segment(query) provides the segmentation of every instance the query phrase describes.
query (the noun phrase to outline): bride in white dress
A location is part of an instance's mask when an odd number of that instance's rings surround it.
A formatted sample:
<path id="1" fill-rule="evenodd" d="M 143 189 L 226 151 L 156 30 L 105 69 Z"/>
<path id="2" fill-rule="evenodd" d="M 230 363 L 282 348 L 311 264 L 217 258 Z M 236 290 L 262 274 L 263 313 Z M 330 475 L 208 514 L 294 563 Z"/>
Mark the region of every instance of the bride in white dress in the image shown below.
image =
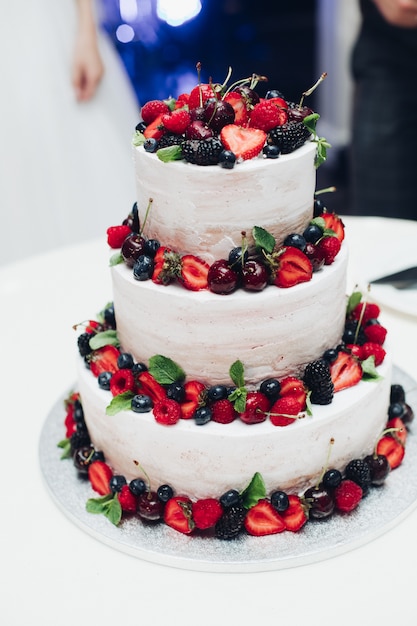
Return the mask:
<path id="1" fill-rule="evenodd" d="M 3 0 L 1 9 L 0 36 L 0 264 L 5 263 L 65 245 L 101 236 L 105 239 L 107 227 L 122 221 L 131 208 L 135 198 L 133 169 L 131 154 L 131 140 L 140 110 L 133 89 L 119 57 L 105 34 L 96 28 L 90 0 Z"/>

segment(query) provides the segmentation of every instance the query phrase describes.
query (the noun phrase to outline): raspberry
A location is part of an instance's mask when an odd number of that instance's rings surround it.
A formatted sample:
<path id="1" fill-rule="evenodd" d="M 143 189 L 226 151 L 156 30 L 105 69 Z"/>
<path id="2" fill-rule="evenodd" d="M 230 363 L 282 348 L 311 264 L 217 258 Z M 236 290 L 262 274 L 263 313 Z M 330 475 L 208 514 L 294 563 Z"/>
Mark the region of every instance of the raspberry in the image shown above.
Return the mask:
<path id="1" fill-rule="evenodd" d="M 333 494 L 336 509 L 343 512 L 349 512 L 353 510 L 358 506 L 363 494 L 362 489 L 358 484 L 351 480 L 345 478 L 334 491 Z"/>
<path id="2" fill-rule="evenodd" d="M 326 405 L 331 403 L 333 398 L 334 386 L 331 377 L 329 364 L 324 359 L 320 359 L 308 364 L 305 369 L 304 376 L 304 382 L 311 391 L 311 401 L 313 404 Z"/>
<path id="3" fill-rule="evenodd" d="M 251 113 L 250 122 L 251 127 L 260 129 L 266 131 L 268 131 L 282 124 L 281 120 L 282 116 L 281 112 L 277 106 L 267 100 L 265 100 L 257 104 L 256 104 Z M 286 118 L 288 118 L 288 114 L 284 112 Z"/>
<path id="4" fill-rule="evenodd" d="M 211 498 L 197 500 L 192 506 L 192 514 L 194 521 L 196 527 L 204 530 L 213 527 L 221 517 L 223 513 L 223 509 L 218 500 Z"/>
<path id="5" fill-rule="evenodd" d="M 362 345 L 361 350 L 361 360 L 366 360 L 369 356 L 374 356 L 375 361 L 375 365 L 377 366 L 381 365 L 384 360 L 386 353 L 384 349 L 380 344 L 371 342 L 367 342 Z"/>
<path id="6" fill-rule="evenodd" d="M 212 421 L 223 424 L 228 424 L 234 421 L 237 415 L 237 414 L 231 401 L 227 399 L 221 399 L 213 402 L 210 406 L 212 413 Z"/>
<path id="7" fill-rule="evenodd" d="M 378 305 L 373 303 L 359 303 L 352 312 L 352 318 L 358 320 L 362 316 L 362 317 L 361 320 L 363 324 L 372 319 L 377 319 L 380 313 L 380 309 Z M 364 313 L 361 312 L 364 307 Z"/>
<path id="8" fill-rule="evenodd" d="M 365 327 L 364 332 L 365 338 L 366 336 L 367 341 L 379 344 L 379 345 L 383 345 L 387 334 L 387 330 L 382 326 L 378 323 L 373 324 L 369 324 Z"/>
<path id="9" fill-rule="evenodd" d="M 132 493 L 127 484 L 125 484 L 118 493 L 117 497 L 123 511 L 129 513 L 135 513 L 137 508 L 137 497 Z"/>
<path id="10" fill-rule="evenodd" d="M 180 135 L 184 133 L 186 129 L 189 125 L 191 121 L 191 117 L 187 110 L 183 109 L 179 109 L 169 114 L 163 115 L 162 119 L 162 123 L 167 131 L 175 134 Z"/>
<path id="11" fill-rule="evenodd" d="M 112 226 L 107 229 L 107 242 L 109 246 L 113 249 L 121 248 L 123 243 L 128 235 L 132 232 L 130 227 L 127 224 L 123 225 Z"/>
<path id="12" fill-rule="evenodd" d="M 160 100 L 151 100 L 143 105 L 141 112 L 142 118 L 145 124 L 147 125 L 154 121 L 158 116 L 170 113 L 168 105 L 164 102 Z"/>
<path id="13" fill-rule="evenodd" d="M 181 416 L 181 409 L 180 405 L 177 401 L 169 399 L 164 399 L 156 402 L 153 409 L 154 413 L 155 420 L 159 423 L 163 425 L 172 425 L 177 423 Z"/>
<path id="14" fill-rule="evenodd" d="M 116 396 L 127 391 L 134 391 L 136 386 L 134 376 L 130 369 L 120 369 L 115 372 L 112 376 L 110 380 L 110 390 L 113 396 Z"/>

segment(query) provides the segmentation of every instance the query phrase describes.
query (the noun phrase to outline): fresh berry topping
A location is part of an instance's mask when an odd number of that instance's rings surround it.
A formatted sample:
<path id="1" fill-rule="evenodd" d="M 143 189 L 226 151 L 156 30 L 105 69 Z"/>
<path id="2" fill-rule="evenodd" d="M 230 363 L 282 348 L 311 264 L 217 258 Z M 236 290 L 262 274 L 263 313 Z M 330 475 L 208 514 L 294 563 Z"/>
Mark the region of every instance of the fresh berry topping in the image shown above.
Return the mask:
<path id="1" fill-rule="evenodd" d="M 183 402 L 180 403 L 181 417 L 183 419 L 190 419 L 194 417 L 196 411 L 202 403 L 203 397 L 205 390 L 204 384 L 198 381 L 192 380 L 186 382 L 184 386 L 185 397 Z"/>
<path id="2" fill-rule="evenodd" d="M 363 331 L 367 341 L 381 345 L 383 345 L 385 341 L 387 333 L 387 329 L 378 323 L 373 324 L 369 322 L 365 327 Z"/>
<path id="3" fill-rule="evenodd" d="M 343 477 L 341 472 L 337 469 L 331 468 L 324 473 L 322 481 L 323 485 L 328 489 L 334 489 L 339 486 L 342 481 Z"/>
<path id="4" fill-rule="evenodd" d="M 220 539 L 227 540 L 233 539 L 239 535 L 243 528 L 246 511 L 242 504 L 238 503 L 226 508 L 222 516 L 215 525 L 215 536 Z"/>
<path id="5" fill-rule="evenodd" d="M 280 126 L 288 120 L 288 114 L 286 109 L 277 106 L 272 98 L 271 100 L 264 100 L 255 105 L 250 115 L 250 121 L 249 123 L 250 127 L 259 129 L 267 132 L 276 126 Z"/>
<path id="6" fill-rule="evenodd" d="M 272 406 L 269 415 L 271 423 L 275 426 L 279 426 L 283 427 L 294 423 L 294 422 L 300 415 L 303 409 L 302 405 L 294 396 L 289 395 L 279 398 Z"/>
<path id="7" fill-rule="evenodd" d="M 148 395 L 154 402 L 166 399 L 166 392 L 163 386 L 155 380 L 155 378 L 146 370 L 141 372 L 137 375 L 137 379 L 139 386 L 139 392 L 144 395 Z"/>
<path id="8" fill-rule="evenodd" d="M 239 414 L 239 418 L 246 424 L 254 424 L 262 422 L 266 420 L 270 405 L 269 399 L 264 394 L 259 391 L 247 392 L 245 410 Z"/>
<path id="9" fill-rule="evenodd" d="M 287 510 L 289 506 L 289 497 L 284 491 L 280 490 L 275 490 L 277 491 L 272 492 L 270 496 L 270 500 L 271 504 L 277 512 L 281 513 Z"/>
<path id="10" fill-rule="evenodd" d="M 165 504 L 164 513 L 164 521 L 167 525 L 184 534 L 190 534 L 194 529 L 195 525 L 192 516 L 192 502 L 187 496 L 174 496 Z"/>
<path id="11" fill-rule="evenodd" d="M 177 423 L 181 416 L 181 411 L 180 404 L 174 400 L 172 400 L 165 398 L 167 399 L 156 401 L 154 405 L 153 411 L 155 419 L 159 424 L 168 425 L 172 425 Z"/>
<path id="12" fill-rule="evenodd" d="M 391 385 L 390 394 L 390 403 L 399 402 L 405 402 L 405 391 L 402 385 L 398 384 L 393 384 Z"/>
<path id="13" fill-rule="evenodd" d="M 270 378 L 263 381 L 262 382 L 259 389 L 264 395 L 266 395 L 270 402 L 274 402 L 278 397 L 280 393 L 281 389 L 281 385 L 277 378 Z"/>
<path id="14" fill-rule="evenodd" d="M 143 413 L 150 412 L 153 407 L 153 402 L 151 398 L 147 395 L 141 394 L 137 394 L 132 398 L 131 403 L 131 408 L 133 412 L 138 413 Z"/>
<path id="15" fill-rule="evenodd" d="M 227 260 L 221 259 L 216 261 L 210 266 L 207 277 L 209 290 L 215 293 L 224 295 L 232 293 L 237 287 L 239 278 L 237 272 L 230 267 Z"/>
<path id="16" fill-rule="evenodd" d="M 378 318 L 380 314 L 380 309 L 378 305 L 373 303 L 367 303 L 361 302 L 352 310 L 351 317 L 355 320 L 361 319 L 362 324 L 366 324 L 369 320 Z"/>
<path id="17" fill-rule="evenodd" d="M 171 486 L 167 484 L 163 484 L 158 487 L 157 492 L 158 499 L 163 503 L 165 503 L 174 496 L 174 492 Z"/>
<path id="18" fill-rule="evenodd" d="M 133 268 L 133 275 L 136 280 L 143 281 L 148 280 L 152 278 L 154 272 L 155 266 L 153 259 L 149 255 L 141 254 L 134 263 Z"/>
<path id="19" fill-rule="evenodd" d="M 370 470 L 371 482 L 372 485 L 378 486 L 382 485 L 385 481 L 391 469 L 388 459 L 385 455 L 374 452 L 363 459 L 368 465 Z"/>
<path id="20" fill-rule="evenodd" d="M 97 460 L 90 464 L 88 468 L 88 477 L 92 487 L 96 492 L 103 496 L 111 493 L 109 482 L 113 474 L 111 469 L 105 462 Z"/>
<path id="21" fill-rule="evenodd" d="M 134 263 L 138 259 L 140 255 L 144 254 L 144 250 L 146 241 L 144 237 L 137 233 L 132 233 L 127 237 L 126 237 L 121 247 L 121 254 L 125 262 L 129 267 L 133 267 Z"/>
<path id="22" fill-rule="evenodd" d="M 274 145 L 266 144 L 263 148 L 262 152 L 265 157 L 271 159 L 276 159 L 280 156 L 280 152 L 279 147 Z"/>
<path id="23" fill-rule="evenodd" d="M 384 349 L 380 344 L 367 341 L 361 347 L 361 359 L 365 360 L 368 358 L 373 356 L 375 361 L 375 365 L 377 366 L 381 365 L 384 360 L 386 353 Z"/>
<path id="24" fill-rule="evenodd" d="M 206 289 L 208 285 L 207 278 L 209 270 L 209 264 L 198 257 L 189 254 L 183 256 L 181 260 L 181 267 L 180 280 L 184 287 L 190 290 L 195 291 Z"/>
<path id="25" fill-rule="evenodd" d="M 407 430 L 404 423 L 403 419 L 397 417 L 392 419 L 387 422 L 386 426 L 386 430 L 383 434 L 387 434 L 387 430 L 392 431 L 389 434 L 399 441 L 404 445 L 405 445 L 407 438 Z"/>
<path id="26" fill-rule="evenodd" d="M 234 124 L 223 127 L 220 136 L 222 144 L 227 150 L 231 150 L 236 156 L 238 158 L 245 160 L 251 159 L 260 154 L 265 143 L 266 137 L 266 133 L 261 130 L 253 128 L 243 128 Z"/>
<path id="27" fill-rule="evenodd" d="M 185 131 L 185 138 L 188 140 L 203 140 L 211 138 L 214 136 L 213 130 L 207 126 L 205 122 L 199 119 L 192 121 Z"/>
<path id="28" fill-rule="evenodd" d="M 192 504 L 192 515 L 196 528 L 203 530 L 213 527 L 216 524 L 223 514 L 223 509 L 219 501 L 213 498 L 207 498 L 198 500 Z"/>
<path id="29" fill-rule="evenodd" d="M 334 391 L 334 386 L 331 377 L 329 363 L 323 359 L 319 359 L 308 364 L 305 369 L 303 379 L 305 384 L 311 392 L 310 400 L 313 404 L 326 405 L 332 402 Z"/>
<path id="30" fill-rule="evenodd" d="M 362 369 L 360 364 L 356 358 L 347 352 L 340 351 L 335 361 L 330 364 L 330 369 L 331 377 L 334 387 L 334 391 L 337 392 L 352 386 L 358 384 L 362 377 Z"/>
<path id="31" fill-rule="evenodd" d="M 207 101 L 213 98 L 217 98 L 217 97 L 211 85 L 202 83 L 198 85 L 192 89 L 189 95 L 188 106 L 190 110 L 195 109 L 198 107 L 202 107 Z"/>
<path id="32" fill-rule="evenodd" d="M 224 96 L 224 101 L 231 105 L 233 109 L 235 114 L 234 123 L 237 126 L 245 127 L 248 123 L 249 119 L 248 102 L 245 96 L 242 92 L 235 91 L 231 91 Z"/>
<path id="33" fill-rule="evenodd" d="M 219 500 L 224 509 L 234 506 L 242 504 L 242 500 L 240 495 L 238 491 L 234 489 L 230 489 L 221 496 Z"/>
<path id="34" fill-rule="evenodd" d="M 172 399 L 178 402 L 183 402 L 185 399 L 185 389 L 183 384 L 179 382 L 174 382 L 169 384 L 166 388 L 166 392 L 167 398 Z"/>
<path id="35" fill-rule="evenodd" d="M 368 493 L 371 482 L 371 476 L 369 466 L 363 459 L 354 459 L 349 462 L 345 469 L 345 477 L 355 482 L 360 486 L 365 496 Z"/>
<path id="36" fill-rule="evenodd" d="M 297 248 L 289 246 L 280 250 L 276 258 L 276 266 L 273 270 L 273 282 L 277 287 L 286 288 L 294 286 L 300 283 L 309 281 L 312 277 L 313 269 L 311 262 L 306 255 Z"/>
<path id="37" fill-rule="evenodd" d="M 101 372 L 110 372 L 114 374 L 117 370 L 117 361 L 120 351 L 114 346 L 110 345 L 106 345 L 90 353 L 88 357 L 91 372 L 97 378 Z"/>
<path id="38" fill-rule="evenodd" d="M 331 265 L 334 261 L 340 250 L 341 246 L 341 242 L 337 237 L 333 236 L 325 236 L 317 242 L 316 247 L 320 252 L 323 256 L 325 265 Z"/>
<path id="39" fill-rule="evenodd" d="M 389 435 L 384 435 L 379 441 L 376 448 L 376 452 L 378 455 L 382 455 L 386 457 L 389 465 L 391 469 L 395 469 L 402 463 L 405 453 L 405 449 L 404 444 L 398 437 Z"/>
<path id="40" fill-rule="evenodd" d="M 207 402 L 214 402 L 218 400 L 226 399 L 228 396 L 228 388 L 224 385 L 219 384 L 211 386 L 207 390 Z"/>
<path id="41" fill-rule="evenodd" d="M 117 497 L 121 506 L 122 510 L 126 513 L 135 513 L 137 509 L 138 502 L 137 501 L 137 497 L 132 493 L 127 484 L 125 484 L 118 493 Z"/>
<path id="42" fill-rule="evenodd" d="M 211 413 L 211 417 L 212 421 L 223 424 L 228 424 L 232 422 L 237 418 L 237 414 L 231 401 L 227 399 L 221 399 L 214 402 L 210 405 Z"/>
<path id="43" fill-rule="evenodd" d="M 184 133 L 191 121 L 190 115 L 187 110 L 183 109 L 176 109 L 172 113 L 163 115 L 161 120 L 163 125 L 168 132 L 180 135 Z"/>
<path id="44" fill-rule="evenodd" d="M 261 500 L 249 510 L 245 518 L 244 523 L 245 529 L 250 535 L 259 536 L 269 535 L 283 532 L 286 528 L 285 522 L 268 500 Z"/>
<path id="45" fill-rule="evenodd" d="M 328 489 L 323 485 L 317 485 L 306 490 L 303 497 L 308 507 L 309 517 L 311 519 L 319 520 L 327 518 L 332 515 L 335 507 L 334 500 Z"/>
<path id="46" fill-rule="evenodd" d="M 288 121 L 287 123 L 277 126 L 269 131 L 268 136 L 268 143 L 270 143 L 278 146 L 282 154 L 287 154 L 292 152 L 302 146 L 310 136 L 310 132 L 304 124 L 303 122 L 295 121 Z"/>
<path id="47" fill-rule="evenodd" d="M 113 374 L 110 381 L 110 390 L 113 396 L 119 395 L 128 391 L 134 392 L 136 386 L 135 381 L 134 375 L 130 369 L 120 369 Z"/>
<path id="48" fill-rule="evenodd" d="M 147 491 L 147 487 L 146 483 L 143 479 L 139 478 L 136 478 L 131 480 L 129 484 L 129 488 L 134 495 L 139 496 L 143 494 Z"/>
<path id="49" fill-rule="evenodd" d="M 236 156 L 232 151 L 228 150 L 224 150 L 220 153 L 219 158 L 219 164 L 222 168 L 227 169 L 233 169 L 234 166 L 236 162 Z"/>
<path id="50" fill-rule="evenodd" d="M 333 231 L 337 238 L 342 242 L 345 236 L 344 229 L 344 225 L 342 220 L 337 214 L 333 213 L 323 212 L 319 217 L 323 219 L 325 223 L 325 228 Z"/>
<path id="51" fill-rule="evenodd" d="M 312 223 L 307 226 L 303 233 L 303 236 L 307 242 L 315 244 L 323 235 L 323 230 L 318 224 Z"/>
<path id="52" fill-rule="evenodd" d="M 252 259 L 245 262 L 242 268 L 241 275 L 241 281 L 242 287 L 248 291 L 261 291 L 267 286 L 269 279 L 269 275 L 265 265 L 257 260 Z"/>
<path id="53" fill-rule="evenodd" d="M 301 500 L 298 495 L 288 495 L 289 505 L 287 509 L 281 513 L 281 515 L 285 523 L 286 529 L 292 532 L 297 532 L 304 526 L 308 519 L 305 509 Z"/>
<path id="54" fill-rule="evenodd" d="M 333 496 L 335 504 L 335 508 L 340 511 L 346 513 L 353 511 L 357 507 L 361 500 L 363 495 L 362 488 L 355 482 L 349 479 L 345 479 L 334 489 Z"/>
<path id="55" fill-rule="evenodd" d="M 127 485 L 127 483 L 126 478 L 122 475 L 114 475 L 110 478 L 109 485 L 110 489 L 112 493 L 116 493 L 120 492 L 123 486 Z"/>
<path id="56" fill-rule="evenodd" d="M 164 504 L 160 500 L 156 492 L 147 490 L 138 497 L 137 506 L 137 511 L 139 516 L 143 519 L 147 521 L 154 522 L 160 521 L 163 517 L 164 509 Z"/>
<path id="57" fill-rule="evenodd" d="M 78 349 L 80 356 L 84 357 L 88 355 L 92 352 L 92 349 L 90 345 L 91 333 L 87 332 L 83 333 L 78 336 L 77 343 Z"/>
<path id="58" fill-rule="evenodd" d="M 290 233 L 284 240 L 283 245 L 286 246 L 291 246 L 300 249 L 303 253 L 305 250 L 307 242 L 304 237 L 303 235 L 296 233 Z"/>
<path id="59" fill-rule="evenodd" d="M 209 422 L 212 418 L 212 410 L 210 407 L 206 406 L 201 406 L 196 409 L 193 415 L 194 420 L 196 425 L 200 425 L 198 426 L 204 425 Z"/>
<path id="60" fill-rule="evenodd" d="M 164 101 L 158 100 L 151 100 L 143 105 L 141 109 L 141 113 L 143 121 L 147 125 L 153 122 L 156 118 L 165 114 L 169 114 L 170 111 L 168 105 Z"/>
<path id="61" fill-rule="evenodd" d="M 152 153 L 156 152 L 159 146 L 159 142 L 154 138 L 150 137 L 144 141 L 143 146 L 145 151 L 149 153 Z"/>
<path id="62" fill-rule="evenodd" d="M 225 100 L 212 99 L 206 102 L 204 117 L 206 122 L 210 128 L 217 133 L 219 133 L 223 127 L 229 124 L 233 124 L 235 120 L 235 112 L 231 104 Z"/>
<path id="63" fill-rule="evenodd" d="M 125 225 L 118 225 L 116 226 L 112 226 L 107 229 L 107 242 L 110 247 L 114 249 L 121 248 L 123 243 L 127 236 L 129 236 L 132 232 L 129 226 Z"/>
<path id="64" fill-rule="evenodd" d="M 284 397 L 290 396 L 295 398 L 301 405 L 304 410 L 306 403 L 307 391 L 305 386 L 303 380 L 295 376 L 288 376 L 280 380 L 281 391 L 279 396 Z"/>
<path id="65" fill-rule="evenodd" d="M 214 165 L 219 163 L 219 159 L 220 155 L 223 150 L 223 146 L 219 139 L 214 137 L 200 140 L 185 140 L 181 145 L 183 155 L 184 159 L 190 163 L 202 166 Z"/>
<path id="66" fill-rule="evenodd" d="M 146 139 L 153 138 L 159 140 L 163 135 L 165 131 L 164 127 L 162 122 L 163 114 L 160 114 L 151 122 L 147 125 L 143 132 L 143 134 Z"/>

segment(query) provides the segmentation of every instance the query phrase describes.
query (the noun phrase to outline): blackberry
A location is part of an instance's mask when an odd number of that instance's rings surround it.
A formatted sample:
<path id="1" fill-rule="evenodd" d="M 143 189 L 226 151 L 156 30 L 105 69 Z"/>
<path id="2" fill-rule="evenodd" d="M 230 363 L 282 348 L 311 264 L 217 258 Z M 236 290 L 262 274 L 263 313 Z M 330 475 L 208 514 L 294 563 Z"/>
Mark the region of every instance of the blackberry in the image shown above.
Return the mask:
<path id="1" fill-rule="evenodd" d="M 246 511 L 243 505 L 240 504 L 229 507 L 215 525 L 215 536 L 220 539 L 228 540 L 236 538 L 242 530 L 244 521 L 246 515 Z"/>
<path id="2" fill-rule="evenodd" d="M 205 166 L 218 164 L 220 154 L 223 150 L 223 146 L 218 138 L 214 137 L 202 140 L 186 140 L 181 145 L 184 159 L 189 162 L 198 165 Z"/>
<path id="3" fill-rule="evenodd" d="M 91 334 L 86 332 L 81 334 L 80 334 L 77 341 L 78 348 L 80 356 L 84 357 L 91 353 L 92 352 L 92 348 L 90 347 L 89 342 L 91 338 Z"/>
<path id="4" fill-rule="evenodd" d="M 70 444 L 71 456 L 75 455 L 76 450 L 90 445 L 91 441 L 88 432 L 85 430 L 78 430 L 72 434 L 70 438 Z"/>
<path id="5" fill-rule="evenodd" d="M 348 463 L 345 469 L 345 476 L 357 484 L 362 488 L 364 497 L 368 493 L 371 482 L 371 475 L 369 465 L 364 460 L 360 459 L 355 459 Z"/>
<path id="6" fill-rule="evenodd" d="M 331 377 L 329 363 L 324 359 L 319 359 L 308 364 L 305 369 L 303 380 L 305 384 L 311 392 L 311 401 L 313 404 L 326 405 L 332 402 L 334 391 L 334 386 Z"/>
<path id="7" fill-rule="evenodd" d="M 267 143 L 278 146 L 282 154 L 287 154 L 292 152 L 302 146 L 310 136 L 310 132 L 306 127 L 303 122 L 289 122 L 269 130 Z"/>
<path id="8" fill-rule="evenodd" d="M 184 141 L 184 135 L 172 134 L 173 133 L 168 133 L 166 134 L 165 134 L 160 138 L 158 142 L 157 149 L 159 149 L 167 147 L 174 145 L 181 145 Z"/>

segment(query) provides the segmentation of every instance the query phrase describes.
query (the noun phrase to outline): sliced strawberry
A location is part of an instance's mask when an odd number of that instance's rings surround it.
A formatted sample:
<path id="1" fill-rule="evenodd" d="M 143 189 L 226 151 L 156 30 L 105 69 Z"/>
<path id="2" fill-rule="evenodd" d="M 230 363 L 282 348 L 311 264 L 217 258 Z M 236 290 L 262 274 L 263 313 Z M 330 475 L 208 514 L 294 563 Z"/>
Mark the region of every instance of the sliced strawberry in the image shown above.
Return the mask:
<path id="1" fill-rule="evenodd" d="M 98 377 L 101 372 L 108 372 L 115 373 L 118 369 L 117 362 L 120 352 L 114 345 L 107 345 L 93 351 L 89 356 L 90 370 L 95 377 Z"/>
<path id="2" fill-rule="evenodd" d="M 126 224 L 120 225 L 112 226 L 107 229 L 107 242 L 110 248 L 114 249 L 121 248 L 123 243 L 127 236 L 131 234 L 131 228 Z"/>
<path id="3" fill-rule="evenodd" d="M 405 453 L 405 448 L 403 442 L 394 436 L 386 435 L 380 439 L 377 445 L 376 450 L 377 454 L 384 455 L 387 459 L 391 469 L 395 469 L 402 463 Z"/>
<path id="4" fill-rule="evenodd" d="M 284 521 L 286 529 L 292 532 L 296 532 L 300 530 L 308 520 L 307 513 L 306 515 L 305 509 L 299 496 L 295 495 L 288 495 L 289 505 L 287 509 L 280 514 Z"/>
<path id="5" fill-rule="evenodd" d="M 346 513 L 350 512 L 356 508 L 362 499 L 363 491 L 359 485 L 350 479 L 344 479 L 335 489 L 333 493 L 335 504 L 335 508 L 340 511 Z"/>
<path id="6" fill-rule="evenodd" d="M 404 446 L 407 439 L 407 430 L 404 421 L 398 417 L 394 417 L 388 421 L 386 425 L 386 429 L 396 429 L 391 433 L 391 436 L 400 441 Z"/>
<path id="7" fill-rule="evenodd" d="M 177 98 L 175 102 L 174 108 L 177 109 L 182 108 L 189 105 L 189 94 L 185 93 L 181 93 Z"/>
<path id="8" fill-rule="evenodd" d="M 144 394 L 149 396 L 154 402 L 166 399 L 166 392 L 164 387 L 159 383 L 156 380 L 148 371 L 144 371 L 139 374 L 138 379 L 140 386 L 140 392 Z"/>
<path id="9" fill-rule="evenodd" d="M 214 526 L 223 514 L 223 509 L 219 501 L 213 498 L 208 498 L 204 499 L 200 499 L 192 504 L 192 515 L 196 527 L 202 530 L 210 528 Z"/>
<path id="10" fill-rule="evenodd" d="M 230 124 L 223 127 L 220 134 L 221 141 L 225 148 L 232 151 L 236 156 L 238 158 L 245 160 L 251 159 L 259 155 L 262 150 L 266 140 L 266 133 L 262 130 L 254 128 L 244 128 L 235 124 Z"/>
<path id="11" fill-rule="evenodd" d="M 322 213 L 319 217 L 325 221 L 326 229 L 329 229 L 333 231 L 338 239 L 342 242 L 344 238 L 345 234 L 345 230 L 343 222 L 341 218 L 335 213 L 329 213 L 325 212 L 327 213 Z"/>
<path id="12" fill-rule="evenodd" d="M 163 246 L 161 246 L 157 251 L 154 258 L 154 270 L 152 276 L 152 281 L 157 284 L 168 285 L 180 274 L 181 260 L 180 255 L 168 248 Z"/>
<path id="13" fill-rule="evenodd" d="M 167 525 L 181 533 L 190 534 L 193 530 L 195 526 L 192 516 L 192 501 L 186 496 L 175 496 L 166 503 L 164 510 L 164 521 Z"/>
<path id="14" fill-rule="evenodd" d="M 358 384 L 362 377 L 362 369 L 360 364 L 355 357 L 347 352 L 340 351 L 335 361 L 330 364 L 330 372 L 332 381 L 334 385 L 334 393 Z"/>
<path id="15" fill-rule="evenodd" d="M 180 405 L 176 400 L 165 398 L 154 403 L 153 411 L 155 420 L 160 424 L 168 426 L 176 424 L 179 420 L 181 416 L 181 410 Z"/>
<path id="16" fill-rule="evenodd" d="M 142 118 L 145 124 L 149 125 L 158 117 L 164 114 L 169 114 L 169 107 L 164 101 L 160 100 L 151 100 L 146 103 L 142 106 L 141 111 Z"/>
<path id="17" fill-rule="evenodd" d="M 186 382 L 184 386 L 185 393 L 185 397 L 184 401 L 180 405 L 182 419 L 191 419 L 194 415 L 195 411 L 198 409 L 201 404 L 203 395 L 205 388 L 204 384 L 198 381 L 191 380 Z"/>
<path id="18" fill-rule="evenodd" d="M 189 254 L 183 256 L 181 260 L 181 271 L 179 280 L 183 285 L 186 288 L 193 291 L 197 291 L 208 288 L 208 283 L 207 278 L 210 267 L 208 263 L 196 256 Z"/>
<path id="19" fill-rule="evenodd" d="M 113 396 L 119 395 L 128 391 L 134 392 L 136 387 L 135 379 L 133 374 L 130 369 L 120 369 L 113 374 L 110 380 L 110 390 Z"/>
<path id="20" fill-rule="evenodd" d="M 251 508 L 246 515 L 244 522 L 245 530 L 251 535 L 258 536 L 262 536 L 280 533 L 286 529 L 286 525 L 283 519 L 280 515 L 274 508 L 268 500 L 263 499 L 258 501 L 258 503 Z"/>
<path id="21" fill-rule="evenodd" d="M 242 94 L 238 92 L 232 91 L 225 95 L 224 101 L 230 104 L 233 108 L 235 113 L 235 117 L 234 124 L 238 126 L 247 127 L 249 120 L 249 113 L 247 105 L 247 100 Z"/>
<path id="22" fill-rule="evenodd" d="M 312 279 L 313 269 L 312 264 L 308 257 L 298 248 L 291 246 L 287 246 L 278 254 L 278 267 L 276 268 L 273 283 L 277 286 L 283 288 L 291 287 L 303 282 L 307 282 Z"/>
<path id="23" fill-rule="evenodd" d="M 364 343 L 361 347 L 361 360 L 364 360 L 373 355 L 375 362 L 375 366 L 381 365 L 384 360 L 386 353 L 384 349 L 380 344 L 368 341 Z"/>
<path id="24" fill-rule="evenodd" d="M 171 113 L 162 116 L 162 123 L 164 127 L 168 132 L 180 135 L 184 133 L 191 121 L 190 115 L 188 111 L 184 109 L 177 109 Z"/>
<path id="25" fill-rule="evenodd" d="M 269 414 L 271 423 L 275 426 L 279 426 L 283 427 L 292 424 L 298 417 L 303 410 L 303 406 L 296 398 L 291 395 L 287 395 L 277 400 L 271 408 Z"/>
<path id="26" fill-rule="evenodd" d="M 282 397 L 290 396 L 296 399 L 300 404 L 302 409 L 304 409 L 306 405 L 307 391 L 303 381 L 299 378 L 294 376 L 288 376 L 280 380 L 280 391 L 279 396 Z"/>
<path id="27" fill-rule="evenodd" d="M 128 484 L 123 485 L 121 491 L 117 495 L 120 504 L 123 511 L 129 513 L 135 513 L 137 509 L 138 501 L 138 497 L 133 494 L 129 488 Z"/>
<path id="28" fill-rule="evenodd" d="M 159 140 L 163 136 L 165 132 L 164 127 L 162 122 L 163 114 L 159 114 L 149 125 L 147 125 L 143 133 L 146 139 L 153 138 Z"/>
<path id="29" fill-rule="evenodd" d="M 111 468 L 103 461 L 98 460 L 92 462 L 88 467 L 88 477 L 92 487 L 95 491 L 101 495 L 107 495 L 111 493 L 109 482 L 113 474 Z"/>

